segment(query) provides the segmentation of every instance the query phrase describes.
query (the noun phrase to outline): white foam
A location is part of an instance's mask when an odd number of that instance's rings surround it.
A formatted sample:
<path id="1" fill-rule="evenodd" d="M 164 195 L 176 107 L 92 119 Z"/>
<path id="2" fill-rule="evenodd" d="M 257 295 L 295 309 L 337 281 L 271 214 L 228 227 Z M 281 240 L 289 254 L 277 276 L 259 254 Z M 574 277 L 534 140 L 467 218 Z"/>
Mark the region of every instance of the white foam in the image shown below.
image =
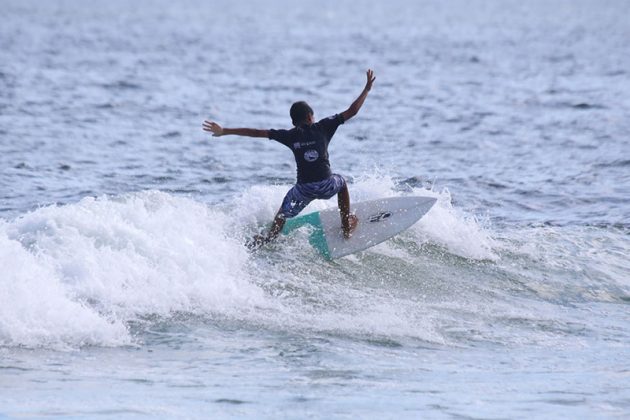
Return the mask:
<path id="1" fill-rule="evenodd" d="M 498 260 L 498 254 L 494 251 L 498 246 L 488 230 L 484 229 L 474 215 L 466 215 L 460 210 L 453 207 L 449 190 L 443 190 L 442 192 L 434 195 L 437 199 L 436 205 L 411 229 L 420 238 L 446 247 L 450 253 L 466 258 L 477 260 Z"/>
<path id="2" fill-rule="evenodd" d="M 30 347 L 43 346 L 58 348 L 91 344 L 110 345 L 120 345 L 130 343 L 127 331 L 120 321 L 102 315 L 85 303 L 70 290 L 64 286 L 56 271 L 54 262 L 44 254 L 34 254 L 26 250 L 18 241 L 9 239 L 6 235 L 6 224 L 0 225 L 0 266 L 4 267 L 0 280 L 0 345 L 7 346 L 21 345 Z"/>
<path id="3" fill-rule="evenodd" d="M 3 225 L 0 235 L 3 244 L 0 260 L 6 269 L 2 279 L 3 298 L 0 342 L 6 345 L 64 345 L 75 346 L 85 344 L 117 345 L 131 341 L 124 324 L 138 317 L 149 315 L 167 316 L 174 311 L 186 311 L 196 313 L 228 313 L 245 312 L 265 303 L 262 290 L 247 281 L 243 270 L 249 254 L 230 234 L 228 216 L 193 200 L 175 197 L 159 192 L 144 192 L 121 197 L 86 198 L 75 204 L 42 208 Z"/>
<path id="4" fill-rule="evenodd" d="M 232 317 L 250 322 L 297 328 L 315 328 L 326 331 L 341 329 L 348 332 L 410 335 L 433 341 L 441 341 L 428 323 L 418 330 L 418 316 L 407 318 L 401 314 L 414 312 L 413 303 L 393 302 L 360 290 L 348 291 L 346 285 L 324 284 L 339 270 L 317 256 L 304 237 L 282 239 L 276 246 L 280 253 L 270 252 L 269 256 L 277 261 L 270 264 L 265 254 L 251 256 L 242 245 L 243 237 L 271 220 L 290 185 L 253 186 L 228 203 L 211 207 L 192 199 L 151 191 L 114 197 L 86 198 L 77 203 L 42 208 L 0 225 L 0 263 L 7 268 L 1 279 L 3 305 L 0 309 L 0 345 L 71 347 L 86 345 L 115 346 L 134 342 L 127 328 L 131 321 L 153 316 L 168 317 L 175 312 Z M 467 258 L 492 258 L 491 237 L 471 218 L 465 217 L 450 205 L 450 194 L 417 189 L 410 192 L 399 192 L 392 178 L 373 176 L 360 179 L 349 187 L 354 201 L 407 194 L 438 197 L 436 207 L 410 233 L 417 241 L 434 243 Z M 399 257 L 413 264 L 413 255 L 386 244 L 374 252 Z M 315 300 L 343 300 L 339 305 L 311 308 L 312 301 L 299 297 L 312 292 Z M 305 212 L 336 206 L 336 199 L 313 202 Z M 354 277 L 343 270 L 340 282 Z M 361 264 L 360 260 L 350 258 L 346 263 Z M 378 277 L 387 273 L 373 273 Z"/>
<path id="5" fill-rule="evenodd" d="M 416 224 L 410 230 L 419 242 L 429 242 L 444 247 L 451 253 L 466 258 L 478 260 L 495 260 L 499 257 L 494 251 L 496 244 L 488 230 L 484 229 L 474 215 L 467 215 L 461 210 L 453 207 L 450 192 L 446 189 L 439 192 L 422 188 L 413 188 L 409 191 L 400 191 L 396 188 L 396 184 L 391 177 L 380 174 L 359 177 L 351 187 L 353 200 L 360 201 L 388 197 L 407 195 L 435 197 L 437 201 L 433 208 Z"/>

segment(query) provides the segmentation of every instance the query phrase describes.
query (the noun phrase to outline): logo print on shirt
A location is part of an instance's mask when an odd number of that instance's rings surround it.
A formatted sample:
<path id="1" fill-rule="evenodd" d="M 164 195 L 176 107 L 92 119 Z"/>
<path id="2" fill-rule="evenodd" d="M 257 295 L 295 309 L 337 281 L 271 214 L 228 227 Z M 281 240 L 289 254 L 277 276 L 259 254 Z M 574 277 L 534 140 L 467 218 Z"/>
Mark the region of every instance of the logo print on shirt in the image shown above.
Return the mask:
<path id="1" fill-rule="evenodd" d="M 313 162 L 317 160 L 319 156 L 318 152 L 317 151 L 313 149 L 308 149 L 304 154 L 304 159 L 308 162 Z"/>

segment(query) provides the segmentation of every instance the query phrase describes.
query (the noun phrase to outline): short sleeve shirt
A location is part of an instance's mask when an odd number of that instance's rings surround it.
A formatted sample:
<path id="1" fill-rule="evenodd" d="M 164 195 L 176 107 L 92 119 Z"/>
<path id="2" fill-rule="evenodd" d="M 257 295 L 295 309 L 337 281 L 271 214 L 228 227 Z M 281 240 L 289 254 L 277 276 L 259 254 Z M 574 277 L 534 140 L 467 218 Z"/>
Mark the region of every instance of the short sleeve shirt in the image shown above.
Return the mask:
<path id="1" fill-rule="evenodd" d="M 302 125 L 289 130 L 277 130 L 273 129 L 269 130 L 269 138 L 277 141 L 291 149 L 294 155 L 297 166 L 297 183 L 307 183 L 320 181 L 326 179 L 332 175 L 330 167 L 328 151 L 328 146 L 339 125 L 343 124 L 344 120 L 342 114 L 337 114 L 321 120 L 311 125 Z"/>

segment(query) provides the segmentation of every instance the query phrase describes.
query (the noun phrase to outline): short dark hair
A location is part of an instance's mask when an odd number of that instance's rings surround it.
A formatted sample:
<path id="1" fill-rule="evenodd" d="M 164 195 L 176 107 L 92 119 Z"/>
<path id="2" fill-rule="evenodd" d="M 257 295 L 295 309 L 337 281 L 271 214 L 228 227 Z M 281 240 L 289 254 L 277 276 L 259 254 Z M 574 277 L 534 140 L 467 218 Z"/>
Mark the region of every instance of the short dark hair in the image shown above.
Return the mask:
<path id="1" fill-rule="evenodd" d="M 300 101 L 292 104 L 290 111 L 290 116 L 292 120 L 293 125 L 297 127 L 300 124 L 306 121 L 309 115 L 313 114 L 312 108 L 304 101 Z"/>

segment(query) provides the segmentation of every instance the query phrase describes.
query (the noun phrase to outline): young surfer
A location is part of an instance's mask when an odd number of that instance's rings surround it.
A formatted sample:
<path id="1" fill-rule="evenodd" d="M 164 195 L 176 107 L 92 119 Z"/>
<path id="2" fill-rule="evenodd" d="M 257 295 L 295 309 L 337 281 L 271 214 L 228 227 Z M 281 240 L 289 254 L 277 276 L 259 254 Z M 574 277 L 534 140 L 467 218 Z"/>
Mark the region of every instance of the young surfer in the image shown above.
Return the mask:
<path id="1" fill-rule="evenodd" d="M 294 155 L 297 166 L 297 182 L 287 193 L 267 235 L 257 235 L 249 245 L 254 248 L 270 241 L 277 237 L 285 223 L 286 219 L 296 216 L 314 199 L 328 199 L 337 194 L 343 234 L 345 238 L 349 238 L 357 223 L 356 217 L 350 213 L 350 201 L 346 180 L 340 175 L 332 173 L 328 157 L 328 146 L 338 126 L 355 116 L 361 108 L 375 80 L 372 69 L 366 72 L 367 82 L 359 97 L 343 112 L 315 122 L 313 110 L 307 103 L 302 101 L 294 103 L 289 110 L 294 128 L 288 130 L 240 128 L 224 128 L 215 122 L 206 120 L 203 124 L 203 130 L 213 133 L 213 136 L 234 135 L 267 138 L 275 140 L 291 149 Z"/>

